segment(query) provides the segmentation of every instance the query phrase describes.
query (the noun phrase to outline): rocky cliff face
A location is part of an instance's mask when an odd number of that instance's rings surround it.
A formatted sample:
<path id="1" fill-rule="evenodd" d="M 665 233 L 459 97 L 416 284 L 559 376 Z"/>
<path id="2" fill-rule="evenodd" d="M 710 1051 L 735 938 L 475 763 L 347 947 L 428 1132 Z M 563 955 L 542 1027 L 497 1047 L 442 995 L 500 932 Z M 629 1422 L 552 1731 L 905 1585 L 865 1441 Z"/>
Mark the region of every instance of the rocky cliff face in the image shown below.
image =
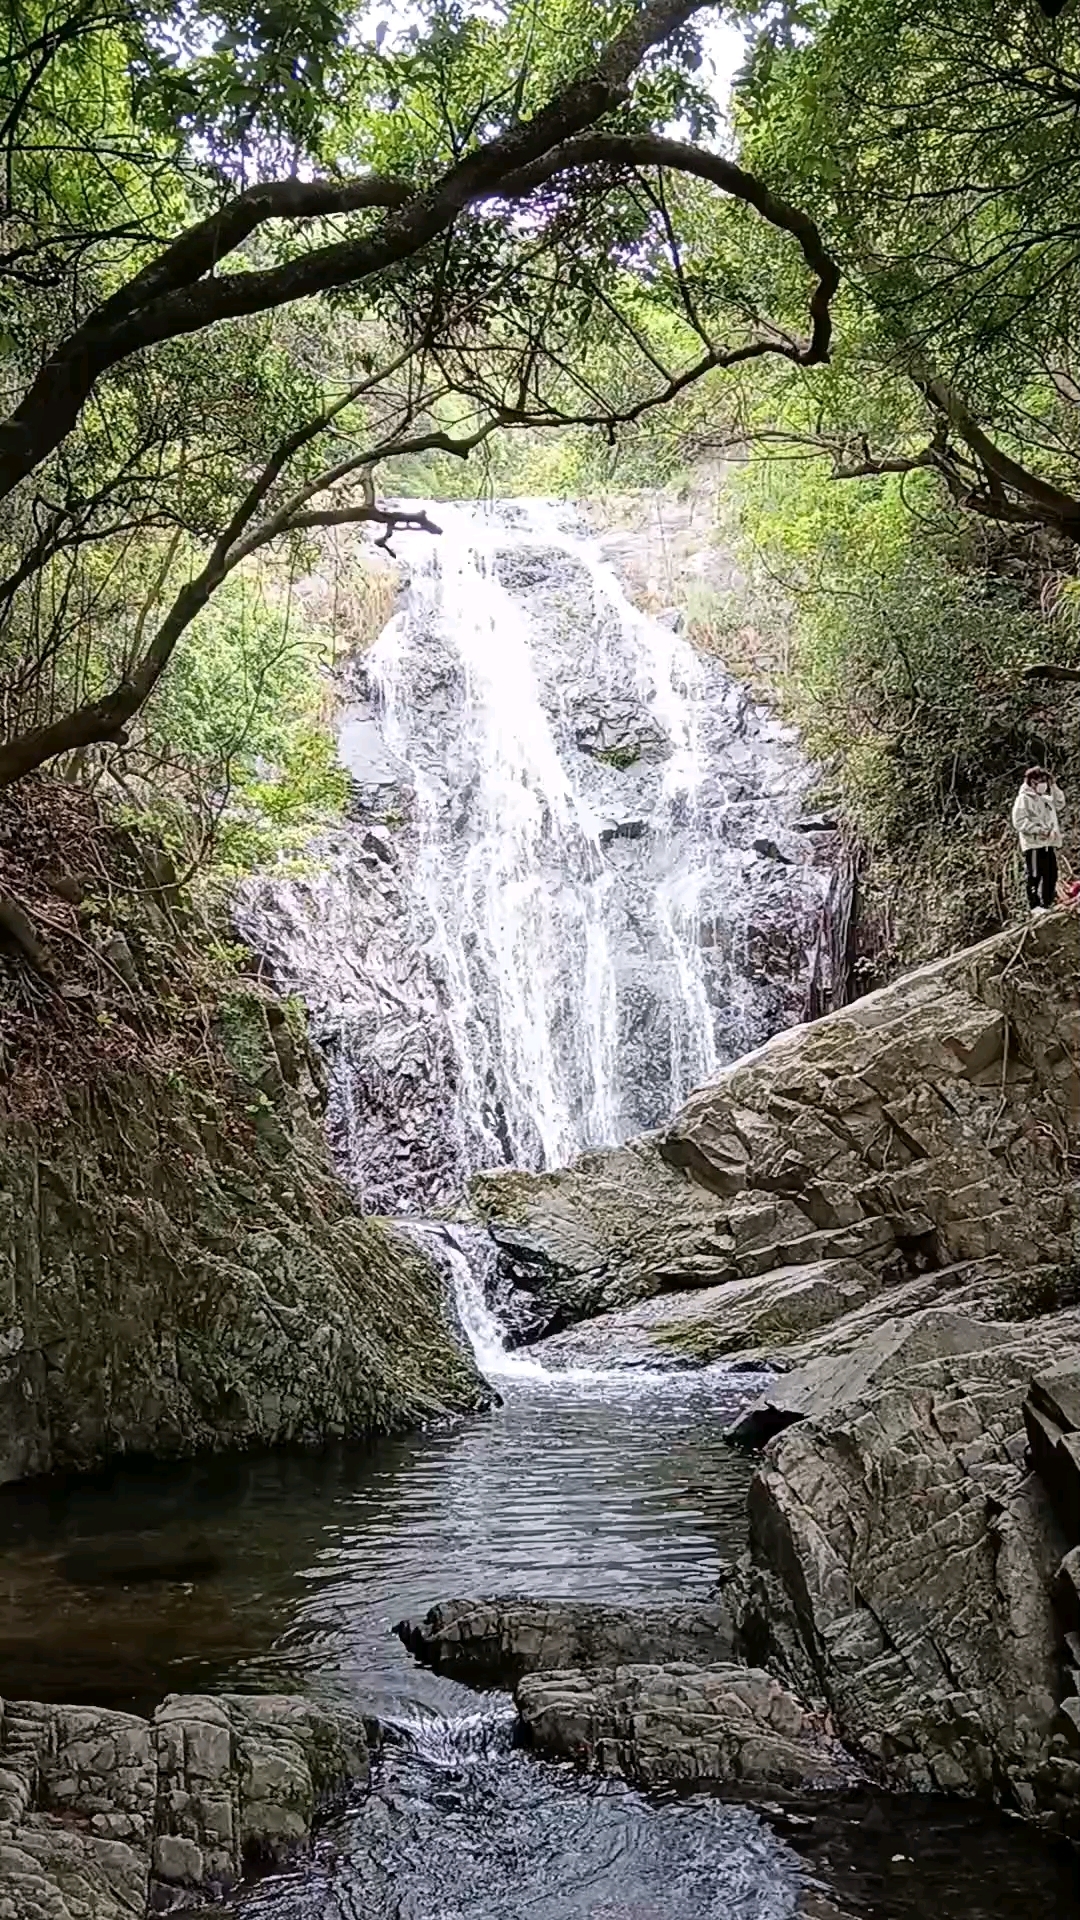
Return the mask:
<path id="1" fill-rule="evenodd" d="M 396 615 L 352 671 L 353 701 L 341 719 L 338 750 L 355 783 L 351 822 L 323 840 L 315 872 L 263 876 L 239 890 L 238 922 L 279 983 L 304 995 L 331 1068 L 330 1132 L 371 1211 L 420 1212 L 456 1204 L 469 1173 L 486 1164 L 561 1166 L 587 1143 L 609 1144 L 661 1121 L 712 1068 L 805 1013 L 811 985 L 828 986 L 830 927 L 840 885 L 838 834 L 806 808 L 812 775 L 793 735 L 712 659 L 634 607 L 570 507 L 507 501 L 489 508 L 431 507 L 442 536 L 408 535 L 400 544 L 406 584 Z"/>
<path id="2" fill-rule="evenodd" d="M 1055 1608 L 1055 1587 L 1069 1541 L 1027 1456 L 1022 1407 L 1030 1380 L 1061 1352 L 1080 1352 L 1080 1313 L 1072 1309 L 1023 1326 L 991 1325 L 952 1314 L 938 1330 L 932 1314 L 889 1326 L 855 1349 L 827 1382 L 791 1375 L 784 1385 L 803 1387 L 803 1413 L 768 1449 L 750 1493 L 751 1566 L 741 1572 L 745 1648 L 827 1703 L 839 1728 L 888 1784 L 904 1789 L 978 1795 L 1074 1833 L 1080 1831 L 1080 1713 L 1066 1623 Z"/>
<path id="3" fill-rule="evenodd" d="M 380 1222 L 361 1218 L 326 1157 L 304 1050 L 275 1002 L 239 992 L 223 1005 L 202 1066 L 163 1074 L 132 1070 L 73 1090 L 46 1116 L 4 1119 L 0 1131 L 0 1481 L 59 1467 L 85 1467 L 124 1450 L 173 1455 L 207 1447 L 303 1442 L 415 1424 L 436 1413 L 487 1404 L 488 1394 L 452 1324 L 442 1278 L 419 1250 Z"/>
<path id="4" fill-rule="evenodd" d="M 719 1289 L 705 1302 L 653 1306 L 651 1326 L 677 1343 L 687 1315 L 699 1324 L 685 1351 L 700 1360 L 747 1344 L 768 1352 L 770 1311 L 778 1346 L 914 1275 L 994 1258 L 1017 1274 L 1075 1258 L 1078 1211 L 1074 1163 L 1080 1107 L 1076 989 L 1080 951 L 1076 917 L 1061 913 L 942 961 L 810 1026 L 790 1030 L 721 1073 L 688 1102 L 666 1130 L 545 1175 L 494 1172 L 476 1177 L 472 1193 L 501 1250 L 504 1283 L 517 1290 L 522 1325 L 555 1328 L 615 1308 L 695 1289 Z M 708 1310 L 720 1316 L 721 1332 L 709 1346 Z M 740 1329 L 758 1318 L 756 1341 L 740 1340 Z M 732 1284 L 740 1287 L 738 1314 L 727 1309 Z"/>
<path id="5" fill-rule="evenodd" d="M 487 1404 L 489 1396 L 453 1323 L 440 1274 L 415 1244 L 357 1213 L 351 1193 L 333 1172 L 322 1134 L 326 1076 L 299 1003 L 279 1001 L 235 972 L 212 912 L 180 884 L 168 855 L 82 787 L 42 778 L 0 796 L 0 891 L 21 904 L 0 929 L 0 1482 L 55 1468 L 85 1467 L 126 1450 L 172 1455 L 204 1448 L 312 1441 L 404 1426 L 444 1411 Z"/>

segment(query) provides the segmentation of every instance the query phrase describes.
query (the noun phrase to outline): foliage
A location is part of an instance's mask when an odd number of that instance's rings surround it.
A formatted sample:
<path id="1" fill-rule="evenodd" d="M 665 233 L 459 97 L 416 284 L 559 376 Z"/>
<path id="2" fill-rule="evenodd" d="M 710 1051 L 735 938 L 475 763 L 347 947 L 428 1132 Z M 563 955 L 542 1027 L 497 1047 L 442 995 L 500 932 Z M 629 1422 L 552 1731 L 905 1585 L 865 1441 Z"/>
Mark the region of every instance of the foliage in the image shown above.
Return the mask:
<path id="1" fill-rule="evenodd" d="M 332 738 L 326 727 L 331 643 L 287 592 L 287 585 L 262 572 L 231 578 L 191 631 L 188 643 L 148 704 L 137 747 L 120 755 L 113 769 L 147 799 L 146 811 L 186 863 L 195 854 L 217 874 L 244 872 L 302 845 L 316 826 L 340 814 L 348 795 L 348 778 L 337 763 Z"/>
<path id="2" fill-rule="evenodd" d="M 1054 17 L 1029 0 L 812 0 L 770 15 L 758 34 L 738 98 L 742 152 L 779 189 L 796 187 L 843 265 L 845 292 L 835 314 L 840 353 L 828 375 L 809 386 L 797 376 L 781 378 L 779 405 L 763 410 L 761 385 L 749 401 L 749 425 L 783 427 L 829 451 L 841 471 L 907 461 L 926 466 L 964 508 L 1005 523 L 1055 527 L 1074 542 L 1080 534 L 1080 340 L 1077 331 L 1080 255 L 1074 209 L 1080 172 L 1074 117 L 1080 93 L 1080 28 L 1074 8 Z"/>
<path id="3" fill-rule="evenodd" d="M 1055 765 L 1068 787 L 1080 786 L 1080 727 L 1075 701 L 1023 679 L 1023 668 L 1049 654 L 1080 666 L 1080 638 L 1068 618 L 1047 614 L 1032 591 L 1039 570 L 1000 537 L 996 551 L 974 541 L 964 516 L 935 507 L 929 477 L 917 502 L 896 476 L 851 487 L 832 481 L 818 463 L 785 465 L 760 456 L 746 470 L 740 484 L 743 525 L 770 608 L 765 624 L 791 627 L 781 694 L 869 852 L 875 902 L 897 959 L 908 961 L 976 939 L 1004 922 L 1019 904 L 1017 856 L 1008 814 L 1023 768 L 1035 761 Z"/>
<path id="4" fill-rule="evenodd" d="M 811 221 L 700 141 L 717 134 L 717 106 L 697 77 L 701 36 L 684 0 L 560 0 L 541 17 L 527 0 L 493 10 L 461 0 L 429 0 L 407 18 L 333 0 L 145 7 L 101 16 L 89 1 L 15 0 L 0 98 L 12 244 L 0 257 L 11 415 L 0 426 L 0 699 L 8 740 L 0 746 L 0 785 L 63 753 L 127 737 L 192 622 L 252 551 L 343 521 L 394 528 L 409 517 L 375 499 L 376 471 L 395 462 L 423 494 L 417 459 L 462 460 L 500 433 L 599 430 L 608 441 L 713 371 L 772 356 L 801 364 L 825 358 L 836 271 Z M 118 547 L 143 570 L 142 534 L 159 529 L 204 551 L 176 592 L 127 606 L 113 588 Z M 748 245 L 763 221 L 797 254 L 804 298 L 812 294 L 804 339 L 763 319 L 765 282 Z M 581 461 L 581 441 L 547 466 Z M 100 643 L 104 602 L 116 641 Z M 197 336 L 214 327 L 212 355 Z"/>

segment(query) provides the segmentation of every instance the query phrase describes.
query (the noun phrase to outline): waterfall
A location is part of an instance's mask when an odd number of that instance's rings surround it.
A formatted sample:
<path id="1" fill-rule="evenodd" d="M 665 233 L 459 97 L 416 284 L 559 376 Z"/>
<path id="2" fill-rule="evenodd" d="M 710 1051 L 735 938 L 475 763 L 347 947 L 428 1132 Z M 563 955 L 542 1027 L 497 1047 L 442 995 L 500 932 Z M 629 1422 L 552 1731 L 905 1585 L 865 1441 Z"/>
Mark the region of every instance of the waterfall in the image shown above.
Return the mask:
<path id="1" fill-rule="evenodd" d="M 459 1224 L 411 1221 L 403 1223 L 402 1230 L 418 1243 L 445 1272 L 461 1331 L 472 1351 L 481 1374 L 492 1383 L 551 1381 L 549 1370 L 522 1349 L 508 1349 L 505 1330 L 491 1302 L 496 1290 L 497 1247 L 483 1228 Z"/>
<path id="2" fill-rule="evenodd" d="M 356 662 L 338 750 L 356 785 L 351 822 L 325 838 L 304 874 L 266 876 L 242 888 L 237 917 L 280 984 L 305 994 L 331 1070 L 331 1136 L 369 1208 L 403 1213 L 453 1203 L 474 1168 L 501 1163 L 546 1167 L 656 1125 L 722 1063 L 802 1013 L 828 886 L 819 837 L 797 830 L 810 775 L 792 736 L 674 629 L 631 606 L 598 541 L 585 535 L 572 506 L 509 501 L 488 507 L 426 504 L 441 533 L 399 537 L 405 584 L 397 611 L 373 647 Z"/>

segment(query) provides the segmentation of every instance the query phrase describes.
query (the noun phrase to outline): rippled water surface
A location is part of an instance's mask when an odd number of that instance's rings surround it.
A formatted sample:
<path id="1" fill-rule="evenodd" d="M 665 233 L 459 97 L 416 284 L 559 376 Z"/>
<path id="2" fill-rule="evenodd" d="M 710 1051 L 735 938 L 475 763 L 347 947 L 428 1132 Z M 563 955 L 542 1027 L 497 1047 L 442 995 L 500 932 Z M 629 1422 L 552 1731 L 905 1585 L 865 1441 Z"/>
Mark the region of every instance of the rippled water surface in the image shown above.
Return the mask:
<path id="1" fill-rule="evenodd" d="M 513 1382 L 505 1405 L 487 1416 L 361 1450 L 208 1461 L 174 1467 L 119 1467 L 94 1481 L 0 1492 L 0 1694 L 84 1701 L 145 1710 L 169 1690 L 230 1686 L 250 1690 L 285 1687 L 359 1701 L 380 1713 L 414 1706 L 437 1710 L 472 1696 L 416 1668 L 390 1632 L 395 1621 L 444 1597 L 494 1591 L 641 1599 L 710 1594 L 721 1563 L 743 1546 L 746 1464 L 724 1445 L 720 1435 L 742 1386 L 714 1379 L 696 1381 Z"/>
<path id="2" fill-rule="evenodd" d="M 313 1859 L 246 1892 L 233 1906 L 238 1920 L 796 1920 L 1031 1920 L 1080 1920 L 1075 1855 L 1049 1847 L 1020 1826 L 966 1807 L 902 1801 L 816 1802 L 792 1819 L 704 1795 L 648 1801 L 616 1781 L 588 1781 L 512 1748 L 510 1703 L 420 1671 L 391 1634 L 394 1621 L 443 1597 L 496 1591 L 634 1600 L 708 1596 L 744 1537 L 747 1465 L 720 1437 L 747 1384 L 736 1375 L 531 1377 L 528 1358 L 506 1362 L 488 1330 L 487 1361 L 509 1368 L 506 1404 L 489 1416 L 366 1449 L 114 1470 L 94 1480 L 0 1492 L 0 1693 L 148 1709 L 168 1690 L 289 1688 L 360 1704 L 383 1717 L 388 1732 L 371 1791 L 323 1829 Z"/>

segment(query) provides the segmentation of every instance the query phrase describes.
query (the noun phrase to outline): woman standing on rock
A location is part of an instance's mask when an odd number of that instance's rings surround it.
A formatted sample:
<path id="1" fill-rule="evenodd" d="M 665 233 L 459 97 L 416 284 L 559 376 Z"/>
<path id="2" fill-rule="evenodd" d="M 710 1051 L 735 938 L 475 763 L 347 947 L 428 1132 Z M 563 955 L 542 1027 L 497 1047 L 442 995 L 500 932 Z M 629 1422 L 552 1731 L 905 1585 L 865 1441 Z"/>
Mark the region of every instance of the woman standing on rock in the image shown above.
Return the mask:
<path id="1" fill-rule="evenodd" d="M 1019 835 L 1025 865 L 1028 902 L 1033 913 L 1054 906 L 1058 881 L 1058 862 L 1057 851 L 1062 839 L 1058 810 L 1064 805 L 1064 795 L 1051 774 L 1044 767 L 1032 766 L 1026 773 L 1012 810 L 1012 823 Z"/>

